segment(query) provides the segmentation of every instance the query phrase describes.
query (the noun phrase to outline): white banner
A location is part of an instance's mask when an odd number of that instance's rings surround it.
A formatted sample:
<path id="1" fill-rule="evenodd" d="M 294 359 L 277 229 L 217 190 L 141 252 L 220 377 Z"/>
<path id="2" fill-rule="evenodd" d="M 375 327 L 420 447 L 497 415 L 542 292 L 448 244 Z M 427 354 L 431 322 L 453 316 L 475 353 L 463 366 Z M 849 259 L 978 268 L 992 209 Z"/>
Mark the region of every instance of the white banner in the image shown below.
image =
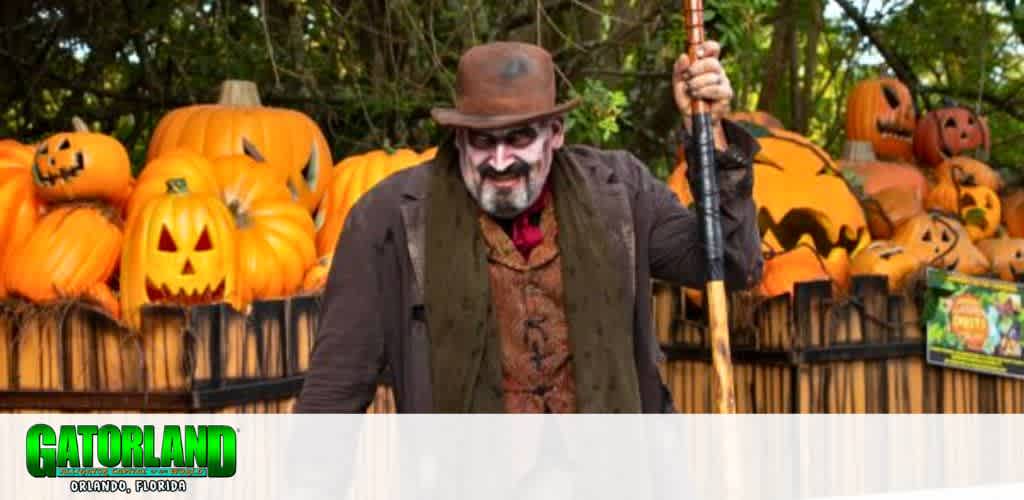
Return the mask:
<path id="1" fill-rule="evenodd" d="M 25 414 L 0 416 L 0 499 L 43 499 L 124 496 L 135 498 L 268 499 L 569 499 L 794 499 L 877 495 L 881 498 L 998 498 L 998 492 L 1024 495 L 1024 473 L 1024 452 L 1015 429 L 1024 429 L 1024 418 L 1015 416 L 843 416 L 625 416 L 255 415 L 187 415 Z"/>

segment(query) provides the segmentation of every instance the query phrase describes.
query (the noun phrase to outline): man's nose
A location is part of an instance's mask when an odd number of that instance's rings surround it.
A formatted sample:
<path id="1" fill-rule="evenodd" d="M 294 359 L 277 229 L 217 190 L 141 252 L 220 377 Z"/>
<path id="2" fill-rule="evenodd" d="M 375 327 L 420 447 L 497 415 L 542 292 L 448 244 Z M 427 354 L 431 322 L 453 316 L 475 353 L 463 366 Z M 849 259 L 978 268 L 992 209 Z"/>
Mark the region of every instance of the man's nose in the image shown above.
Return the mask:
<path id="1" fill-rule="evenodd" d="M 503 171 L 516 161 L 511 151 L 507 148 L 505 144 L 501 143 L 496 146 L 494 162 L 493 167 L 499 172 Z"/>

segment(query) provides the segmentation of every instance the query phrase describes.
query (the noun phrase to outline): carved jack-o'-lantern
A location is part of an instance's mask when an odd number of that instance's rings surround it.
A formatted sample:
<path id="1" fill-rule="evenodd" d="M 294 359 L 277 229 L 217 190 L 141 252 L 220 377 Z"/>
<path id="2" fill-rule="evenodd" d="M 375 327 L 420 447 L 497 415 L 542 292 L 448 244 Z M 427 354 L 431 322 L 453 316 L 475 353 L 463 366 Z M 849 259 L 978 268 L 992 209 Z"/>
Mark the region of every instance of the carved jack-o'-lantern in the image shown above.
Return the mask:
<path id="1" fill-rule="evenodd" d="M 851 262 L 851 275 L 881 275 L 887 277 L 890 291 L 897 292 L 905 289 L 911 276 L 922 267 L 922 263 L 917 257 L 890 241 L 876 240 L 856 255 Z"/>
<path id="2" fill-rule="evenodd" d="M 175 109 L 161 119 L 154 132 L 147 154 L 147 162 L 170 150 L 185 147 L 212 159 L 224 156 L 247 154 L 255 158 L 263 158 L 276 167 L 277 176 L 291 191 L 293 198 L 311 212 L 315 210 L 326 188 L 332 173 L 333 162 L 327 142 L 318 125 L 305 114 L 292 110 L 262 106 L 255 85 L 250 82 L 228 81 L 223 84 L 220 101 L 214 105 L 198 105 Z"/>
<path id="3" fill-rule="evenodd" d="M 122 309 L 128 325 L 139 327 L 139 307 L 151 303 L 177 304 L 187 306 L 228 301 L 239 310 L 245 305 L 245 298 L 238 293 L 240 289 L 234 222 L 229 211 L 214 194 L 190 194 L 187 184 L 181 179 L 168 180 L 167 195 L 150 200 L 132 220 L 126 232 L 126 242 L 121 261 L 121 293 Z"/>
<path id="4" fill-rule="evenodd" d="M 117 203 L 123 202 L 131 192 L 132 184 L 131 166 L 127 152 L 120 142 L 108 135 L 86 132 L 58 133 L 48 138 L 38 147 L 32 172 L 39 195 L 46 200 L 55 201 L 84 200 L 89 199 L 111 201 Z"/>
<path id="5" fill-rule="evenodd" d="M 984 186 L 994 191 L 1000 191 L 1004 183 L 998 172 L 983 162 L 968 157 L 958 156 L 944 161 L 935 168 L 936 183 L 950 183 L 962 186 Z"/>
<path id="6" fill-rule="evenodd" d="M 922 163 L 932 166 L 937 165 L 949 158 L 963 154 L 969 154 L 975 151 L 980 151 L 986 156 L 990 147 L 990 139 L 988 126 L 985 120 L 979 117 L 969 108 L 957 106 L 935 110 L 928 113 L 918 122 L 913 141 L 915 155 Z"/>
<path id="7" fill-rule="evenodd" d="M 995 238 L 983 240 L 977 243 L 978 248 L 984 253 L 991 263 L 991 270 L 1002 280 L 1019 282 L 1024 281 L 1024 239 L 1018 238 Z"/>
<path id="8" fill-rule="evenodd" d="M 967 232 L 959 222 L 949 217 L 933 213 L 925 213 L 912 218 L 899 227 L 891 240 L 928 265 L 974 275 L 984 274 L 989 268 L 989 261 L 971 241 Z"/>
<path id="9" fill-rule="evenodd" d="M 774 130 L 758 138 L 761 148 L 754 161 L 754 200 L 758 210 L 758 222 L 764 250 L 769 258 L 802 247 L 813 249 L 823 263 L 828 273 L 840 287 L 845 287 L 848 279 L 849 256 L 869 244 L 870 238 L 863 210 L 856 197 L 828 154 L 800 135 L 780 130 Z"/>
<path id="10" fill-rule="evenodd" d="M 846 137 L 850 140 L 870 142 L 878 158 L 906 161 L 913 161 L 912 137 L 916 127 L 916 114 L 909 89 L 899 80 L 891 78 L 879 78 L 860 81 L 850 93 L 847 100 Z"/>

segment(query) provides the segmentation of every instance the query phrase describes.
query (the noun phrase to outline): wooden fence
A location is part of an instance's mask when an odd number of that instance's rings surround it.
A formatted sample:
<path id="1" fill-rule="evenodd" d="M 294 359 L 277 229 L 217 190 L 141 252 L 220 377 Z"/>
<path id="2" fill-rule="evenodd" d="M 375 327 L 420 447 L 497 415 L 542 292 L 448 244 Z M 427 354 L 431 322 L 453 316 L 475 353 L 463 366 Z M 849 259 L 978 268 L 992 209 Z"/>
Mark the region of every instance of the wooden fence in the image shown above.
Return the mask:
<path id="1" fill-rule="evenodd" d="M 5 303 L 0 319 L 0 411 L 289 412 L 308 366 L 319 314 L 319 297 L 301 296 L 288 299 L 255 303 L 249 315 L 239 314 L 225 305 L 184 308 L 160 306 L 144 308 L 141 334 L 133 334 L 91 308 L 75 304 L 44 308 L 23 304 Z M 798 284 L 793 295 L 764 300 L 745 293 L 731 296 L 730 321 L 738 411 L 746 413 L 897 413 L 1024 412 L 1024 381 L 929 366 L 924 363 L 924 338 L 916 304 L 908 298 L 889 294 L 883 277 L 856 277 L 849 297 L 834 297 L 827 281 Z M 653 304 L 655 330 L 667 358 L 660 368 L 679 412 L 713 413 L 710 358 L 707 334 L 701 311 L 687 305 L 679 288 L 656 283 Z M 395 403 L 389 388 L 380 386 L 370 413 L 394 413 Z"/>

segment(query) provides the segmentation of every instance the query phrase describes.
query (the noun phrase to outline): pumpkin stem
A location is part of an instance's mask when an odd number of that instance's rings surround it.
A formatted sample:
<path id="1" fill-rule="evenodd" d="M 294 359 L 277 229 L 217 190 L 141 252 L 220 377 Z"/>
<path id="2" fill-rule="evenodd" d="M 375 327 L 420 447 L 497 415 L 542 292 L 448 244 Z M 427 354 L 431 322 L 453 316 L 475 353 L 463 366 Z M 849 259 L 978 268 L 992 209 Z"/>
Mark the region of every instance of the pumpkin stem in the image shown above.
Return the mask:
<path id="1" fill-rule="evenodd" d="M 853 162 L 873 162 L 878 160 L 870 142 L 863 141 L 847 140 L 844 145 L 841 159 Z"/>
<path id="2" fill-rule="evenodd" d="M 188 194 L 189 190 L 186 179 L 182 178 L 173 178 L 166 181 L 167 190 L 167 194 Z"/>
<path id="3" fill-rule="evenodd" d="M 228 203 L 227 207 L 235 220 L 236 228 L 241 229 L 246 229 L 251 225 L 252 221 L 248 214 L 243 209 L 239 200 L 235 199 Z"/>
<path id="4" fill-rule="evenodd" d="M 239 80 L 225 80 L 221 85 L 221 89 L 218 104 L 225 106 L 258 107 L 262 106 L 257 84 L 251 81 Z"/>
<path id="5" fill-rule="evenodd" d="M 72 126 L 75 132 L 91 132 L 84 120 L 77 116 L 73 116 L 71 119 Z"/>

